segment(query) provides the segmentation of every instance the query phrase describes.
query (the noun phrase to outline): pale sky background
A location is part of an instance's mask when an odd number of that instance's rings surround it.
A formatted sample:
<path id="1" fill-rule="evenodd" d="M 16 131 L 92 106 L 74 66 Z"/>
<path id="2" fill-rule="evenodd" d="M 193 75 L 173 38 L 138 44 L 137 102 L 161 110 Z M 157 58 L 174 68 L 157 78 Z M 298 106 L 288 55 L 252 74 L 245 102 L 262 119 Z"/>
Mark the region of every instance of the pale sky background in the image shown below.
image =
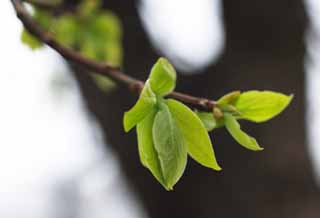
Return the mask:
<path id="1" fill-rule="evenodd" d="M 20 43 L 21 24 L 15 17 L 9 0 L 1 0 L 0 5 L 0 25 L 4 30 L 0 36 L 0 58 L 1 62 L 0 81 L 0 134 L 0 217 L 11 218 L 54 218 L 58 217 L 93 218 L 107 217 L 118 218 L 136 218 L 145 216 L 128 188 L 122 182 L 117 161 L 110 152 L 105 157 L 102 151 L 103 143 L 98 125 L 94 120 L 85 110 L 79 91 L 68 70 L 61 64 L 62 60 L 59 55 L 47 48 L 35 52 Z M 171 48 L 165 51 L 168 57 L 177 57 L 184 62 L 200 67 L 207 65 L 212 59 L 218 56 L 223 48 L 224 35 L 219 14 L 220 1 L 214 0 L 174 0 L 145 0 L 141 6 L 142 14 L 148 14 L 149 18 L 145 23 L 161 33 L 156 36 L 161 38 L 157 43 L 158 48 L 164 45 Z M 315 60 L 312 65 L 307 65 L 308 73 L 307 82 L 309 97 L 313 99 L 308 110 L 311 124 L 309 130 L 310 152 L 314 158 L 315 166 L 320 166 L 320 113 L 318 109 L 320 104 L 320 39 L 316 39 L 317 45 L 312 44 L 313 50 L 309 50 Z M 320 2 L 316 0 L 308 0 L 308 4 L 312 9 L 312 22 L 320 31 Z M 74 214 L 66 214 L 70 207 L 74 207 Z M 69 193 L 72 199 L 64 199 L 64 193 Z M 150 35 L 154 41 L 156 31 L 151 31 Z M 190 21 L 186 22 L 186 17 L 190 17 Z"/>

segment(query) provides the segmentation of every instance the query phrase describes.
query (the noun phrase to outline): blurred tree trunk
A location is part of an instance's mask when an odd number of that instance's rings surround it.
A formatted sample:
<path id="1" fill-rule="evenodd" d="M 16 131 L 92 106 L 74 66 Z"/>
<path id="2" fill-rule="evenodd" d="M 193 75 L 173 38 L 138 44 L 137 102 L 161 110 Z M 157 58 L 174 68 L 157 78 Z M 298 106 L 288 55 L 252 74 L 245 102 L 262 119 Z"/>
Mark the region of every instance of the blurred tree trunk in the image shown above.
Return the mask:
<path id="1" fill-rule="evenodd" d="M 226 33 L 226 48 L 218 63 L 208 68 L 203 74 L 195 76 L 180 76 L 178 90 L 196 95 L 209 97 L 214 99 L 231 90 L 266 89 L 296 94 L 293 103 L 283 114 L 270 122 L 261 125 L 245 124 L 244 128 L 258 139 L 265 148 L 264 152 L 256 153 L 245 150 L 234 142 L 224 130 L 217 130 L 214 134 L 214 147 L 223 171 L 218 173 L 200 166 L 190 159 L 185 174 L 173 192 L 166 192 L 140 163 L 138 158 L 136 137 L 134 131 L 129 134 L 125 134 L 122 127 L 123 112 L 132 106 L 137 98 L 121 87 L 105 95 L 97 89 L 88 76 L 75 73 L 89 109 L 96 116 L 104 131 L 106 140 L 120 160 L 123 171 L 129 185 L 133 187 L 151 218 L 174 218 L 179 217 L 190 218 L 229 217 L 248 218 L 317 218 L 320 213 L 320 194 L 313 177 L 305 140 L 304 59 L 305 54 L 304 37 L 307 20 L 302 0 L 279 1 L 275 0 L 263 1 L 245 0 L 241 1 L 223 1 L 223 8 Z M 146 35 L 137 12 L 137 2 L 127 1 L 107 0 L 105 6 L 115 11 L 123 21 L 124 35 L 124 52 L 125 56 L 124 69 L 129 74 L 145 79 L 152 65 L 160 54 L 156 53 Z"/>

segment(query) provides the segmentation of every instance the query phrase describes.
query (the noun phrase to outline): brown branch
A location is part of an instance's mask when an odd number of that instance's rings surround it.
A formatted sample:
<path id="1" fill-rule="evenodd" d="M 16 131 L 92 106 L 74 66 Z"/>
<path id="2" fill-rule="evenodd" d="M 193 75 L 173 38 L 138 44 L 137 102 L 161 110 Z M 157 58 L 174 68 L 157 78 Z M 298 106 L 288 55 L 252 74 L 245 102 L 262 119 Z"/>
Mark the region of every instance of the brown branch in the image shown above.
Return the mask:
<path id="1" fill-rule="evenodd" d="M 23 5 L 21 0 L 11 0 L 15 10 L 17 16 L 21 21 L 27 30 L 41 41 L 46 44 L 50 47 L 55 50 L 63 57 L 67 60 L 71 62 L 75 63 L 87 69 L 87 73 L 94 72 L 106 76 L 115 82 L 119 84 L 125 85 L 131 90 L 140 93 L 145 83 L 136 79 L 122 72 L 119 67 L 113 66 L 107 63 L 98 62 L 91 59 L 85 57 L 79 53 L 71 49 L 64 46 L 57 41 L 50 32 L 44 31 L 33 19 L 27 11 Z M 179 100 L 182 102 L 207 110 L 212 110 L 216 106 L 216 102 L 208 99 L 195 97 L 193 96 L 177 92 L 172 92 L 167 96 Z M 34 2 L 31 0 L 26 0 L 30 2 Z"/>

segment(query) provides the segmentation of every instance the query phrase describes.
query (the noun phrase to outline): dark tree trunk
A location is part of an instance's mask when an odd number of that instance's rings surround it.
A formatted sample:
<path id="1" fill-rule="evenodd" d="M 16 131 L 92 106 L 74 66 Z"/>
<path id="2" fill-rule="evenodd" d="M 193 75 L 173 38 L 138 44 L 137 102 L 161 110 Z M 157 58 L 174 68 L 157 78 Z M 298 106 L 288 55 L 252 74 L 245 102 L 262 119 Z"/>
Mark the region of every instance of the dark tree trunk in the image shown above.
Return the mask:
<path id="1" fill-rule="evenodd" d="M 313 177 L 305 140 L 304 63 L 305 48 L 303 39 L 307 21 L 302 0 L 279 1 L 275 0 L 264 1 L 244 0 L 242 1 L 225 1 L 223 7 L 226 35 L 226 49 L 218 63 L 207 69 L 205 73 L 198 76 L 186 76 L 179 80 L 178 90 L 196 95 L 210 97 L 214 99 L 231 90 L 264 89 L 296 94 L 293 103 L 285 113 L 272 121 L 261 125 L 244 124 L 244 128 L 257 138 L 266 150 L 258 153 L 245 150 L 234 142 L 224 130 L 217 130 L 214 134 L 214 147 L 223 171 L 218 173 L 200 166 L 190 159 L 185 174 L 173 192 L 166 192 L 140 163 L 138 158 L 136 137 L 134 131 L 129 134 L 124 133 L 122 125 L 122 114 L 132 106 L 136 98 L 124 88 L 120 87 L 107 95 L 100 92 L 86 74 L 76 74 L 89 109 L 97 117 L 104 131 L 106 140 L 121 161 L 121 166 L 129 184 L 134 188 L 151 218 L 183 217 L 188 218 L 230 217 L 247 218 L 317 218 L 320 213 L 320 194 Z M 124 51 L 125 57 L 124 68 L 127 73 L 145 79 L 152 65 L 159 55 L 153 50 L 140 21 L 134 1 L 107 0 L 105 6 L 114 10 L 123 21 L 124 33 Z"/>

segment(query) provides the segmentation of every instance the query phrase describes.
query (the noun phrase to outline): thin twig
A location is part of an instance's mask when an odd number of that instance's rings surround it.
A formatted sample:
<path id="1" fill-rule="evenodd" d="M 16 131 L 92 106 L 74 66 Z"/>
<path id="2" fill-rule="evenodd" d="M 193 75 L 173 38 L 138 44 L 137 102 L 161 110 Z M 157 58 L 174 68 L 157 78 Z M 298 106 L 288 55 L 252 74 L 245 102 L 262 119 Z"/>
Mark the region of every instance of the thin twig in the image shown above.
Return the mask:
<path id="1" fill-rule="evenodd" d="M 122 72 L 119 67 L 113 66 L 107 63 L 98 62 L 91 59 L 85 57 L 79 53 L 69 48 L 64 46 L 57 41 L 50 32 L 44 31 L 33 19 L 27 11 L 23 5 L 21 0 L 11 0 L 15 10 L 17 16 L 21 21 L 26 29 L 37 38 L 41 41 L 49 46 L 56 51 L 63 57 L 67 60 L 77 64 L 87 69 L 88 69 L 87 73 L 94 72 L 106 76 L 118 84 L 122 84 L 127 86 L 131 90 L 140 93 L 145 83 L 136 79 Z M 205 110 L 212 110 L 216 106 L 216 102 L 208 99 L 195 97 L 193 96 L 177 92 L 172 92 L 167 96 L 179 100 L 182 102 L 198 107 L 202 108 Z M 32 0 L 28 0 L 26 1 L 32 2 Z"/>

